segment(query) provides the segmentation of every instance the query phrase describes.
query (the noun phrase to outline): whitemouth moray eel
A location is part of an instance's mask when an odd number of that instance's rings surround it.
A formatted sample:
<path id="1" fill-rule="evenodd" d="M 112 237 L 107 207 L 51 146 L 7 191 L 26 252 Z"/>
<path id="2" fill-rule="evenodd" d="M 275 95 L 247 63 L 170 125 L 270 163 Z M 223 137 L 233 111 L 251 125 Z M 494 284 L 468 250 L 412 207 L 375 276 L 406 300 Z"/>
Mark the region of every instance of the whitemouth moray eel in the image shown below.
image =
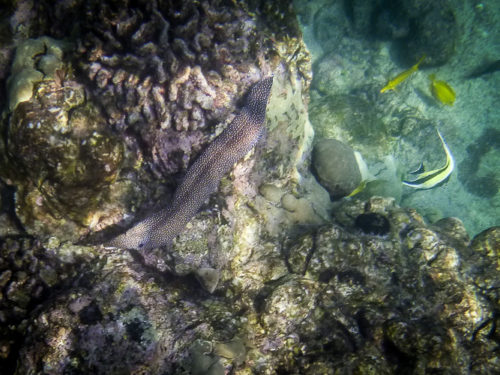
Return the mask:
<path id="1" fill-rule="evenodd" d="M 202 205 L 217 189 L 220 181 L 225 174 L 229 172 L 233 165 L 250 151 L 255 145 L 263 132 L 267 105 L 274 77 L 268 77 L 258 82 L 251 88 L 244 106 L 239 113 L 223 132 L 206 148 L 188 170 L 183 181 L 176 190 L 171 205 L 164 209 L 158 211 L 139 222 L 125 232 L 105 243 L 104 246 L 128 249 L 139 249 L 144 250 L 156 248 L 170 243 L 176 235 L 180 233 L 188 222 L 198 211 Z"/>

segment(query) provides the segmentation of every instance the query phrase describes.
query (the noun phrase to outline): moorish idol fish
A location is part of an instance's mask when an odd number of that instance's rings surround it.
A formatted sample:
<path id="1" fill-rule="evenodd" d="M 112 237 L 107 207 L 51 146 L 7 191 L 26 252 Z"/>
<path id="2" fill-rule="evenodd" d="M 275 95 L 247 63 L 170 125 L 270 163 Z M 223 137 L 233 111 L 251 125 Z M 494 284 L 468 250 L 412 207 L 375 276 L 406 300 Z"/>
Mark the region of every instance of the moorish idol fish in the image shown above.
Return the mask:
<path id="1" fill-rule="evenodd" d="M 383 93 L 389 90 L 394 90 L 396 86 L 403 82 L 412 74 L 417 71 L 419 66 L 425 58 L 425 55 L 420 58 L 420 59 L 417 63 L 408 69 L 402 72 L 388 82 L 380 91 L 380 93 Z"/>
<path id="2" fill-rule="evenodd" d="M 421 173 L 425 171 L 425 168 L 423 162 L 421 162 L 418 167 L 418 168 L 413 171 L 408 172 L 411 174 L 417 174 Z"/>
<path id="3" fill-rule="evenodd" d="M 450 150 L 442 136 L 438 130 L 436 129 L 441 141 L 446 154 L 446 162 L 444 166 L 440 168 L 425 172 L 419 173 L 414 180 L 410 181 L 404 180 L 402 184 L 418 189 L 428 189 L 432 188 L 445 181 L 450 175 L 454 169 L 455 165 L 455 162 L 452 155 Z"/>

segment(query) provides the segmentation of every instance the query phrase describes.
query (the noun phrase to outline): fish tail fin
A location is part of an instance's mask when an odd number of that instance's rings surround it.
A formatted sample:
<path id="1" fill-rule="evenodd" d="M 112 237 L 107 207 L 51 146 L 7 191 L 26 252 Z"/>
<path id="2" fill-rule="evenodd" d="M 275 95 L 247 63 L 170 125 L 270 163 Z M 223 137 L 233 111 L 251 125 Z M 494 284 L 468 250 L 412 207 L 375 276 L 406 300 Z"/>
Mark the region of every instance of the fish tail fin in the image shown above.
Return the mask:
<path id="1" fill-rule="evenodd" d="M 411 69 L 414 71 L 418 70 L 419 66 L 423 61 L 425 59 L 426 55 L 424 54 L 418 61 L 415 65 L 413 65 Z"/>

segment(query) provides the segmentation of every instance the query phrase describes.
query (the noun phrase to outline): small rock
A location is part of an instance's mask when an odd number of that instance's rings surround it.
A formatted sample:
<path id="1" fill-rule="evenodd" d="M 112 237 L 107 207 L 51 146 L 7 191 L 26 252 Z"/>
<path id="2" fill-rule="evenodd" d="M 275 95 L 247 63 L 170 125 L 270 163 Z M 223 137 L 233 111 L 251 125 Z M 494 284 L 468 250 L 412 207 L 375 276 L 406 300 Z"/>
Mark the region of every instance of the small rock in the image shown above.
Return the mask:
<path id="1" fill-rule="evenodd" d="M 205 290 L 206 290 L 210 293 L 213 293 L 217 287 L 220 276 L 219 271 L 215 269 L 206 267 L 196 270 L 195 273 L 196 277 Z"/>
<path id="2" fill-rule="evenodd" d="M 338 199 L 348 195 L 361 183 L 361 174 L 358 167 L 354 152 L 350 147 L 337 140 L 331 139 L 324 139 L 316 144 L 313 153 L 313 164 L 320 183 L 328 190 L 333 199 Z"/>
<path id="3" fill-rule="evenodd" d="M 260 186 L 259 191 L 262 196 L 263 196 L 269 201 L 273 203 L 279 203 L 283 194 L 283 192 L 279 188 L 274 185 L 270 184 L 264 184 Z"/>

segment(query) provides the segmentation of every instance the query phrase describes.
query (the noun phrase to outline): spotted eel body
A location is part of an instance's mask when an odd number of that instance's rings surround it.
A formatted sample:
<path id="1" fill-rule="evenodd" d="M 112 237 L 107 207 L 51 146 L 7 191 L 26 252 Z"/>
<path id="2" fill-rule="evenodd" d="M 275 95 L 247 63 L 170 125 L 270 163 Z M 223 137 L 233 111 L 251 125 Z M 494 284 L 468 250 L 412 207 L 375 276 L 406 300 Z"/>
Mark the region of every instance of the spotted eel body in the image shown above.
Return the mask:
<path id="1" fill-rule="evenodd" d="M 187 223 L 198 211 L 202 205 L 217 189 L 220 181 L 225 174 L 229 172 L 233 165 L 250 151 L 255 145 L 263 132 L 267 105 L 274 77 L 268 77 L 255 84 L 249 92 L 246 103 L 239 113 L 223 132 L 206 148 L 188 170 L 183 181 L 176 191 L 171 204 L 168 208 L 158 211 L 139 222 L 128 230 L 109 241 L 103 246 L 130 249 L 141 249 L 148 250 L 168 244 L 182 231 Z"/>

